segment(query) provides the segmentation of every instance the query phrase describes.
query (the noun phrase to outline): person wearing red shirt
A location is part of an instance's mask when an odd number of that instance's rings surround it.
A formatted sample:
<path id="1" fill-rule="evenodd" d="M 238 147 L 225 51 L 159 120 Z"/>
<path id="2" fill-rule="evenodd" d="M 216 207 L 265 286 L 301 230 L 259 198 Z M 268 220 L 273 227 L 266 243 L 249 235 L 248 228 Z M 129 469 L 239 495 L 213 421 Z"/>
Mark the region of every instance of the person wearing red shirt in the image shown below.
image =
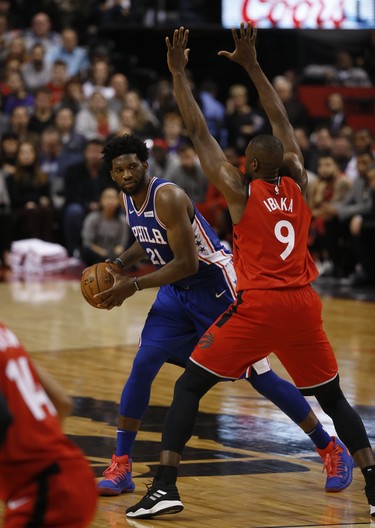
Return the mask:
<path id="1" fill-rule="evenodd" d="M 208 329 L 195 348 L 181 377 L 176 382 L 173 401 L 167 415 L 163 430 L 160 463 L 152 484 L 143 499 L 125 511 L 130 518 L 147 518 L 166 513 L 178 513 L 183 509 L 176 483 L 179 465 L 184 447 L 192 434 L 200 399 L 222 379 L 238 379 L 255 362 L 274 352 L 304 395 L 314 395 L 322 408 L 332 419 L 338 435 L 348 448 L 361 470 L 366 482 L 365 491 L 370 508 L 370 515 L 375 517 L 375 459 L 362 420 L 346 399 L 340 387 L 337 361 L 322 325 L 322 303 L 310 284 L 319 274 L 307 247 L 311 213 L 306 202 L 307 176 L 301 152 L 283 104 L 258 63 L 255 47 L 256 28 L 241 22 L 240 35 L 233 28 L 234 52 L 220 51 L 220 55 L 240 64 L 252 80 L 272 128 L 272 135 L 260 135 L 253 138 L 246 147 L 245 175 L 229 163 L 219 144 L 210 133 L 204 117 L 192 93 L 185 71 L 189 52 L 187 45 L 189 31 L 182 27 L 174 31 L 173 42 L 166 38 L 168 66 L 172 75 L 177 104 L 204 171 L 209 179 L 222 193 L 226 199 L 233 224 L 233 251 L 237 282 L 237 299 Z"/>
<path id="2" fill-rule="evenodd" d="M 17 528 L 21 526 L 42 526 L 46 528 L 65 526 L 72 528 L 82 528 L 88 526 L 96 510 L 97 496 L 95 478 L 88 462 L 79 448 L 68 439 L 61 429 L 61 421 L 71 410 L 71 400 L 67 397 L 58 383 L 43 370 L 35 366 L 15 335 L 0 321 L 0 499 L 6 503 L 3 524 L 4 528 Z"/>

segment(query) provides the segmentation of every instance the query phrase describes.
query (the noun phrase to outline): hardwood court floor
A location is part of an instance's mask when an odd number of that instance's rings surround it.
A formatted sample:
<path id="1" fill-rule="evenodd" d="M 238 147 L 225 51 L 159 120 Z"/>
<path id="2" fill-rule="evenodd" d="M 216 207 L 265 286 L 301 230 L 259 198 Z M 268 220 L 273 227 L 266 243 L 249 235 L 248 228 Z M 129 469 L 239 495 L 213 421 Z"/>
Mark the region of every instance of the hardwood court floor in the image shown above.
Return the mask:
<path id="1" fill-rule="evenodd" d="M 96 517 L 91 528 L 117 527 L 154 528 L 209 528 L 229 526 L 236 528 L 332 527 L 371 526 L 361 473 L 356 467 L 352 486 L 338 494 L 325 494 L 324 489 L 325 476 L 322 472 L 322 464 L 311 443 L 299 428 L 270 403 L 258 395 L 245 381 L 219 384 L 203 398 L 194 434 L 186 449 L 178 486 L 186 509 L 181 514 L 134 522 L 125 518 L 124 509 L 142 498 L 158 460 L 162 422 L 172 397 L 173 383 L 182 371 L 173 365 L 164 365 L 153 386 L 150 405 L 137 438 L 133 456 L 133 473 L 136 486 L 135 492 L 115 498 L 100 498 Z M 140 331 L 156 290 L 143 291 L 127 300 L 121 308 L 107 312 L 92 308 L 81 297 L 78 280 L 63 280 L 52 278 L 48 280 L 10 280 L 0 284 L 0 318 L 14 330 L 36 362 L 46 367 L 63 385 L 75 401 L 74 412 L 66 421 L 64 430 L 86 453 L 98 477 L 106 467 L 114 449 L 118 404 L 123 384 L 130 370 Z M 375 446 L 375 303 L 331 298 L 323 296 L 325 328 L 336 351 L 341 373 L 342 386 L 349 400 L 359 411 L 369 432 L 371 443 Z M 335 433 L 330 419 L 319 410 L 313 398 L 308 399 L 331 435 Z M 272 364 L 277 374 L 288 377 L 278 360 L 272 355 Z"/>

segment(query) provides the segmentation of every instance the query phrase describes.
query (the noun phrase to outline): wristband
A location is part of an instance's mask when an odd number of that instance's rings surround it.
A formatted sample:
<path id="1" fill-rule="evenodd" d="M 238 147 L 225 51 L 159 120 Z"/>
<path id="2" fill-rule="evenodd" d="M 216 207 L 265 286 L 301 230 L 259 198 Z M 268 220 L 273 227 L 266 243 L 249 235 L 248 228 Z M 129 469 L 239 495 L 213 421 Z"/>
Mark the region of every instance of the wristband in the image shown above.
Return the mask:
<path id="1" fill-rule="evenodd" d="M 113 260 L 113 263 L 118 265 L 120 266 L 123 271 L 125 267 L 125 263 L 120 259 L 122 258 L 117 257 L 117 258 Z"/>
<path id="2" fill-rule="evenodd" d="M 139 286 L 138 281 L 138 280 L 135 276 L 135 278 L 133 278 L 133 282 L 137 291 L 141 291 L 143 289 Z"/>

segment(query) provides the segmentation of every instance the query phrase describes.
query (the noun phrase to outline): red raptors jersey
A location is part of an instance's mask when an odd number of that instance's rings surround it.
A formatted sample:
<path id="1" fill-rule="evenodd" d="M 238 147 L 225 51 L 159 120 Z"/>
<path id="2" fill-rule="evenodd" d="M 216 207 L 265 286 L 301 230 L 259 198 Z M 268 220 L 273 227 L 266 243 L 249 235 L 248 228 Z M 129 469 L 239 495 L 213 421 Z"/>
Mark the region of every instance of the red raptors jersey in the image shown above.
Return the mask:
<path id="1" fill-rule="evenodd" d="M 233 234 L 234 260 L 237 277 L 237 291 L 252 289 L 271 289 L 301 287 L 308 284 L 317 277 L 318 272 L 314 262 L 307 248 L 307 240 L 311 217 L 311 213 L 304 199 L 299 186 L 290 177 L 281 177 L 277 185 L 268 183 L 259 179 L 252 181 L 249 186 L 249 196 L 244 214 L 240 222 L 234 226 Z"/>
<path id="2" fill-rule="evenodd" d="M 14 334 L 0 323 L 0 390 L 4 395 L 13 420 L 7 431 L 6 440 L 0 450 L 0 499 L 7 501 L 15 491 L 22 489 L 23 484 L 27 484 L 41 471 L 52 463 L 64 459 L 74 459 L 83 457 L 81 452 L 63 433 L 56 415 L 56 410 L 39 382 L 32 364 L 27 354 Z"/>

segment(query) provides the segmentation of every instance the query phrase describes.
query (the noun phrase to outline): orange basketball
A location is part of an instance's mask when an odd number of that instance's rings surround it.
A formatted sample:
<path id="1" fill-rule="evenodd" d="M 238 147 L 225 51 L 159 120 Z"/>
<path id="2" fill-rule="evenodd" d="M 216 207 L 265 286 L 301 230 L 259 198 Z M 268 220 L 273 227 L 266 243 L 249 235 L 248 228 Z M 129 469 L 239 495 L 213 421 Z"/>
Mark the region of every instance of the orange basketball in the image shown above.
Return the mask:
<path id="1" fill-rule="evenodd" d="M 101 262 L 88 267 L 83 271 L 81 281 L 81 291 L 84 298 L 91 306 L 98 308 L 97 304 L 100 304 L 100 300 L 93 297 L 95 295 L 110 288 L 113 284 L 114 280 L 111 274 L 106 271 L 107 266 L 108 267 L 112 265 L 109 263 Z"/>

